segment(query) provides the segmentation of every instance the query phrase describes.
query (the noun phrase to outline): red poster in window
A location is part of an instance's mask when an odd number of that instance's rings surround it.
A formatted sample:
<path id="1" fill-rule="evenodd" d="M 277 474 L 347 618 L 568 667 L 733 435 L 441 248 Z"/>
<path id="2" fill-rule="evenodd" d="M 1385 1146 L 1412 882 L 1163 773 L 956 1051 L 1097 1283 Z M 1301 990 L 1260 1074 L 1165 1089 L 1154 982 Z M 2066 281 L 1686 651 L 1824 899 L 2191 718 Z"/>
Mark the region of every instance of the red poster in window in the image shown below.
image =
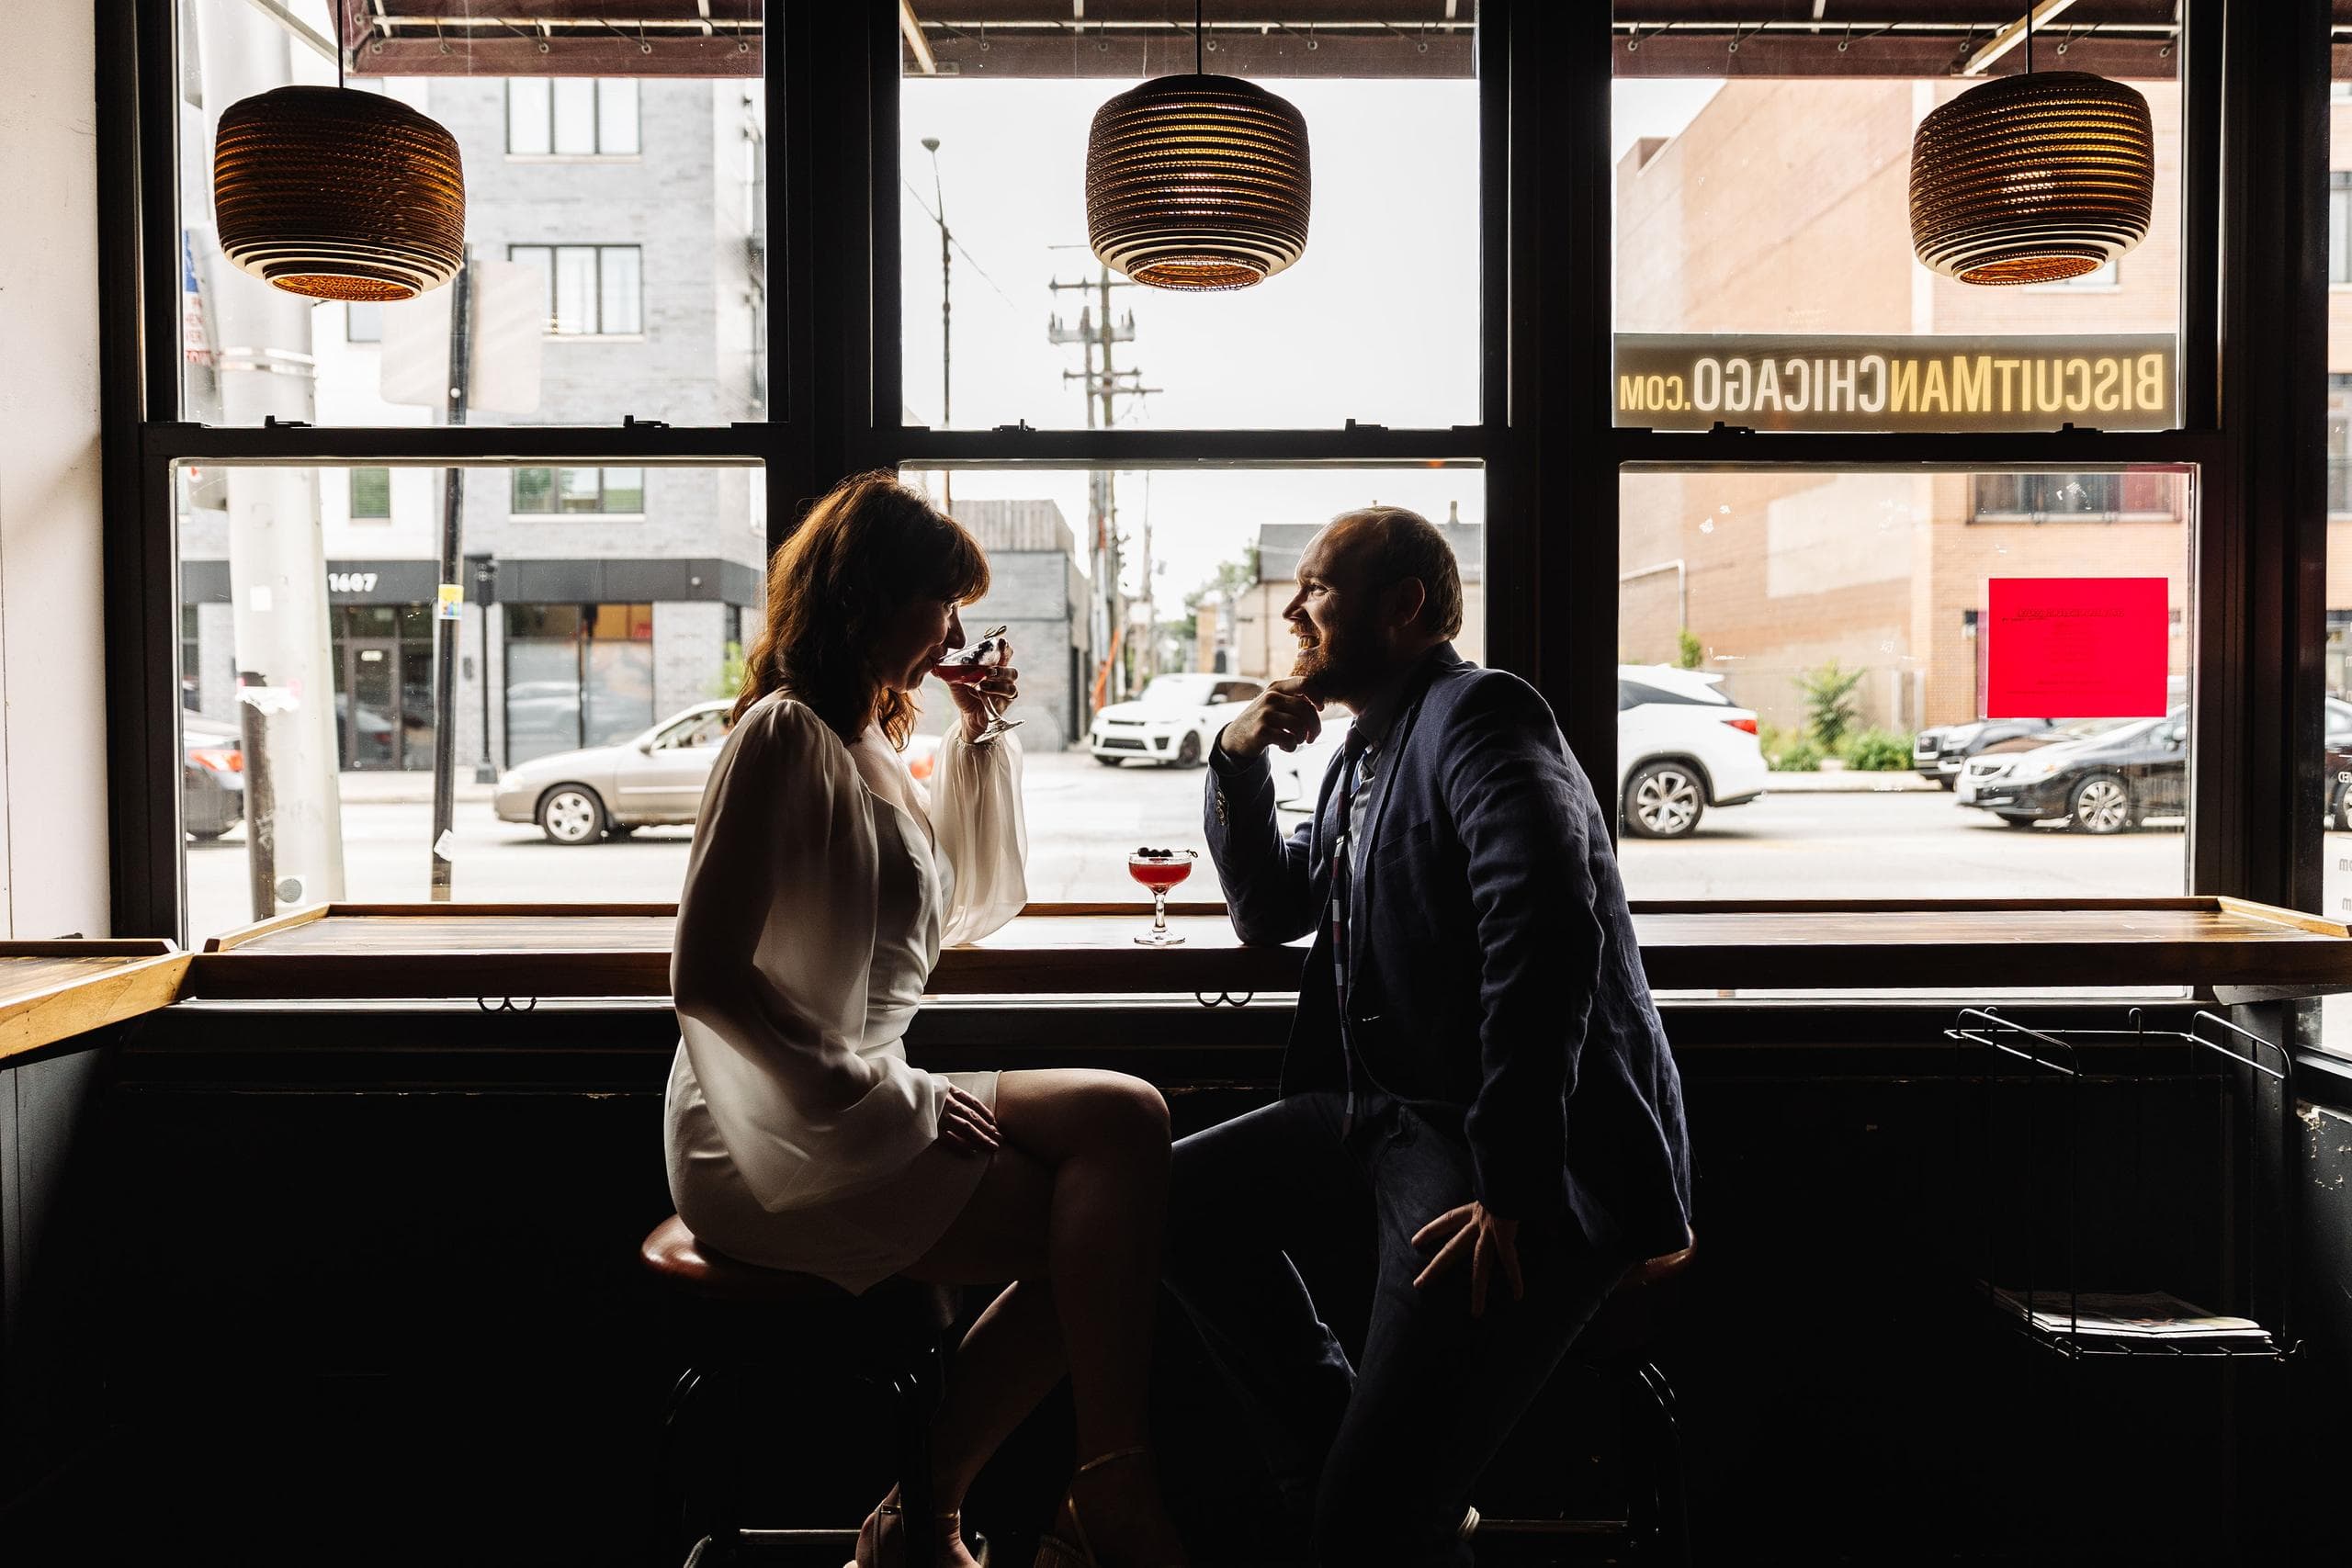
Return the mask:
<path id="1" fill-rule="evenodd" d="M 1985 717 L 2160 717 L 2166 710 L 2168 619 L 2167 583 L 2165 578 L 1996 578 L 1988 581 Z"/>

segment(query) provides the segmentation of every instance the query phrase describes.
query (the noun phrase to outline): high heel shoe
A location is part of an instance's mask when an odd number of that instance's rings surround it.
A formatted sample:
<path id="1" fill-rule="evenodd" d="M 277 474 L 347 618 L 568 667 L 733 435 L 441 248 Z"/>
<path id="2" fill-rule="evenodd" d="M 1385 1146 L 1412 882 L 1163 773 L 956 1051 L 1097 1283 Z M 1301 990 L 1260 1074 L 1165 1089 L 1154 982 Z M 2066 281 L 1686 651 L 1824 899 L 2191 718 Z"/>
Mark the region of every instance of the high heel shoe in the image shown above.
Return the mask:
<path id="1" fill-rule="evenodd" d="M 1140 1445 L 1102 1454 L 1079 1467 L 1064 1504 L 1074 1542 L 1050 1530 L 1042 1537 L 1034 1568 L 1100 1568 L 1085 1530 L 1077 1496 L 1077 1481 L 1105 1465 L 1147 1455 L 1148 1450 Z"/>
<path id="2" fill-rule="evenodd" d="M 907 1533 L 903 1521 L 903 1509 L 897 1502 L 887 1500 L 877 1506 L 859 1529 L 853 1561 L 843 1568 L 914 1568 L 906 1556 Z M 933 1554 L 922 1568 L 939 1561 L 937 1548 L 951 1542 L 965 1551 L 967 1556 L 986 1568 L 989 1562 L 985 1541 L 975 1555 L 963 1539 L 959 1510 L 946 1510 L 933 1517 L 939 1534 Z M 887 1564 L 880 1541 L 885 1520 L 900 1520 L 901 1547 Z"/>

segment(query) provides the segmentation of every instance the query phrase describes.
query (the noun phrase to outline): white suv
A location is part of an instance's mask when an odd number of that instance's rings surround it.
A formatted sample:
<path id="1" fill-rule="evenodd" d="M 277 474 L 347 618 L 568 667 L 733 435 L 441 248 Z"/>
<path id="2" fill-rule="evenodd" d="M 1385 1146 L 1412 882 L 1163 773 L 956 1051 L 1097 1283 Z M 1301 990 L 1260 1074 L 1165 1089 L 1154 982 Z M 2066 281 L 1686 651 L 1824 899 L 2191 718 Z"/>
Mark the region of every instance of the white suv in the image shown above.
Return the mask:
<path id="1" fill-rule="evenodd" d="M 1617 794 L 1624 832 L 1639 838 L 1679 839 L 1691 835 L 1707 807 L 1743 805 L 1763 795 L 1770 773 L 1761 752 L 1755 712 L 1732 705 L 1716 688 L 1724 677 L 1664 666 L 1618 668 Z M 1328 710 L 1318 740 L 1295 753 L 1272 752 L 1279 807 L 1297 814 L 1312 811 L 1326 770 L 1343 744 L 1351 719 L 1344 710 Z"/>
<path id="2" fill-rule="evenodd" d="M 1153 676 L 1136 700 L 1106 705 L 1095 715 L 1090 728 L 1089 749 L 1100 764 L 1115 767 L 1131 759 L 1148 761 L 1161 766 L 1194 767 L 1205 762 L 1217 733 L 1263 691 L 1261 682 L 1209 673 L 1183 672 Z"/>
<path id="3" fill-rule="evenodd" d="M 1618 667 L 1618 797 L 1623 830 L 1634 837 L 1678 840 L 1693 832 L 1705 808 L 1747 804 L 1764 794 L 1770 773 L 1760 750 L 1756 713 L 1732 705 L 1716 688 L 1724 677 L 1671 666 Z"/>

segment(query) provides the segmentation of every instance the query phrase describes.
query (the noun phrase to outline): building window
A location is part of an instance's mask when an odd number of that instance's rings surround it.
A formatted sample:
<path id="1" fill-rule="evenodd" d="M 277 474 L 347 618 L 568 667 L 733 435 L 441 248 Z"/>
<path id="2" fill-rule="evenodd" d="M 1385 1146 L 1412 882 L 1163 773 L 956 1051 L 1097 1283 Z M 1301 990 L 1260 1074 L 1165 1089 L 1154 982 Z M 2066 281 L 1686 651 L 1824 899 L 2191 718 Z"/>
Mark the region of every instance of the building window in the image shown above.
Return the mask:
<path id="1" fill-rule="evenodd" d="M 628 79 L 561 77 L 510 79 L 507 85 L 507 152 L 515 156 L 636 156 L 640 151 L 638 83 Z"/>
<path id="2" fill-rule="evenodd" d="M 356 468 L 349 470 L 349 517 L 355 521 L 389 520 L 391 516 L 389 468 Z"/>
<path id="3" fill-rule="evenodd" d="M 2329 194 L 2329 280 L 2332 285 L 2352 284 L 2352 171 L 2339 170 L 2331 173 Z"/>
<path id="4" fill-rule="evenodd" d="M 180 614 L 180 675 L 183 707 L 194 711 L 201 710 L 201 659 L 200 610 L 197 604 L 182 604 Z"/>
<path id="5" fill-rule="evenodd" d="M 571 513 L 641 514 L 644 510 L 644 469 L 633 468 L 529 468 L 514 469 L 512 512 L 519 516 Z"/>
<path id="6" fill-rule="evenodd" d="M 653 606 L 650 604 L 513 604 L 506 605 L 505 678 L 506 759 L 509 765 L 555 752 L 618 742 L 649 727 L 654 721 Z"/>
<path id="7" fill-rule="evenodd" d="M 352 301 L 345 305 L 345 340 L 350 344 L 381 343 L 383 334 L 383 305 L 379 301 Z"/>
<path id="8" fill-rule="evenodd" d="M 509 246 L 509 259 L 538 267 L 545 281 L 548 332 L 550 335 L 632 335 L 641 333 L 641 247 L 635 245 L 555 245 L 522 244 Z"/>
<path id="9" fill-rule="evenodd" d="M 1975 517 L 1987 518 L 2105 522 L 2125 517 L 2172 519 L 2180 514 L 2175 492 L 2176 476 L 2158 471 L 2115 473 L 1989 473 L 1975 475 Z"/>
<path id="10" fill-rule="evenodd" d="M 2352 375 L 2332 373 L 2328 379 L 2327 424 L 2327 510 L 2332 514 L 2352 514 Z"/>

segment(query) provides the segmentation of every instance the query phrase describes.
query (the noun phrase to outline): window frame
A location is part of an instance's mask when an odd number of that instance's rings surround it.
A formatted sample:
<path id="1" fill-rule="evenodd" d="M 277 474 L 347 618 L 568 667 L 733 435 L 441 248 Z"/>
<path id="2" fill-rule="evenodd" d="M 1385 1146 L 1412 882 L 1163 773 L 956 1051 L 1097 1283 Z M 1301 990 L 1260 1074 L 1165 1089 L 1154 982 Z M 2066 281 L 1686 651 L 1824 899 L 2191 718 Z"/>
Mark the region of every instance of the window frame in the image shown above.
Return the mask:
<path id="1" fill-rule="evenodd" d="M 2149 464 L 2199 470 L 2190 888 L 2315 909 L 2320 895 L 2318 835 L 2281 841 L 2278 821 L 2317 818 L 2325 545 L 2323 333 L 2277 332 L 2278 321 L 2324 320 L 2329 212 L 2325 127 L 2331 94 L 2325 8 L 2312 1 L 2186 0 L 2183 25 L 2182 428 L 2155 434 L 2072 430 L 2023 435 L 1660 432 L 1614 427 L 1611 401 L 1611 74 L 1624 36 L 1608 7 L 1482 0 L 1478 19 L 1480 417 L 1451 429 L 933 431 L 901 424 L 898 159 L 838 156 L 840 127 L 863 128 L 868 149 L 898 147 L 898 7 L 775 6 L 765 43 L 768 420 L 717 428 L 634 421 L 591 426 L 203 427 L 180 423 L 177 20 L 173 0 L 98 7 L 98 163 L 107 663 L 131 699 L 107 714 L 114 931 L 182 937 L 174 465 L 752 467 L 764 469 L 768 546 L 779 545 L 803 505 L 845 474 L 878 467 L 1479 466 L 1487 490 L 1489 601 L 1488 661 L 1529 677 L 1550 699 L 1589 775 L 1613 773 L 1620 473 L 1646 467 L 2095 470 Z"/>

